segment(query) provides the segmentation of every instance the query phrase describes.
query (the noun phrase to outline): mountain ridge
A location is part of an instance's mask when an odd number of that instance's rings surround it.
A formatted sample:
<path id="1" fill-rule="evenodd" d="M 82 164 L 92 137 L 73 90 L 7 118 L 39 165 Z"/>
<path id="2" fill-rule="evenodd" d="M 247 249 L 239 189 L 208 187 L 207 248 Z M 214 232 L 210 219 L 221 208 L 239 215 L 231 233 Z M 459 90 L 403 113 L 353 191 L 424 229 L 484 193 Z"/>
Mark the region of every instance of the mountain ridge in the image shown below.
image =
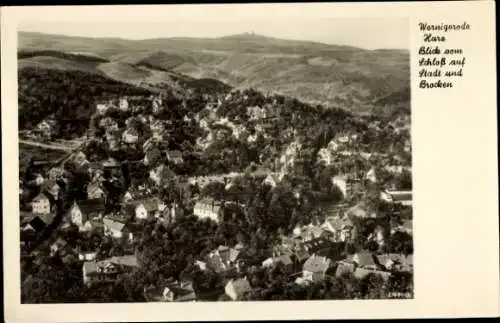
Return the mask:
<path id="1" fill-rule="evenodd" d="M 410 75 L 408 51 L 386 49 L 368 50 L 354 47 L 305 41 L 287 40 L 260 35 L 237 34 L 214 38 L 162 38 L 139 40 L 130 40 L 114 38 L 100 38 L 78 37 L 27 32 L 19 32 L 19 53 L 31 52 L 36 57 L 36 51 L 44 52 L 51 51 L 54 57 L 61 56 L 66 59 L 75 59 L 64 55 L 71 52 L 77 52 L 83 55 L 102 58 L 111 69 L 96 68 L 101 72 L 117 80 L 130 82 L 131 78 L 137 83 L 146 82 L 161 83 L 162 73 L 178 73 L 197 79 L 216 79 L 237 88 L 253 87 L 259 90 L 278 93 L 294 97 L 309 103 L 340 107 L 350 111 L 367 113 L 379 103 L 394 107 L 404 104 L 409 105 Z M 21 69 L 27 58 L 26 55 L 19 55 L 19 65 Z M 67 62 L 59 64 L 51 62 L 55 65 L 70 66 Z M 397 102 L 391 102 L 391 98 L 395 98 Z M 52 68 L 49 63 L 45 68 Z M 127 77 L 129 72 L 134 77 Z M 54 54 L 59 51 L 65 54 Z M 391 96 L 394 92 L 400 94 Z"/>

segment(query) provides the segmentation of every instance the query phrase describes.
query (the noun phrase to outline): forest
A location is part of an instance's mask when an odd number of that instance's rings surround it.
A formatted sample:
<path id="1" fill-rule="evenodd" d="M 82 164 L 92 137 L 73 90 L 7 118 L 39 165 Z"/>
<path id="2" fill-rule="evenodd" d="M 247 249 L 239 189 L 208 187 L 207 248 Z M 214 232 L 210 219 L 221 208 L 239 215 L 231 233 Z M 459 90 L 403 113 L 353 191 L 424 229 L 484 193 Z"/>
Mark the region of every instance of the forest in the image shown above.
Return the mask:
<path id="1" fill-rule="evenodd" d="M 77 71 L 65 71 L 52 69 L 34 68 L 24 68 L 19 70 L 18 80 L 19 88 L 18 98 L 19 108 L 19 130 L 31 129 L 41 121 L 49 116 L 53 115 L 58 122 L 59 133 L 57 137 L 68 139 L 82 136 L 87 129 L 90 118 L 95 110 L 95 102 L 100 99 L 109 98 L 119 95 L 150 95 L 149 91 L 116 81 L 100 75 Z"/>

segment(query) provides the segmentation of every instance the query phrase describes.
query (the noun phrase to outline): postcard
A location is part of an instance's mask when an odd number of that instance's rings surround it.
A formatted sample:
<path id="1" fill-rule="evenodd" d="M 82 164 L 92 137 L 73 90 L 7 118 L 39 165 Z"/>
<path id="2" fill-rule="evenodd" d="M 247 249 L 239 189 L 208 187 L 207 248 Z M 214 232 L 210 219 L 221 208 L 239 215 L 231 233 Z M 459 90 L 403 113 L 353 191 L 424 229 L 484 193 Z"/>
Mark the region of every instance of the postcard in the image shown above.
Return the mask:
<path id="1" fill-rule="evenodd" d="M 2 122 L 5 302 L 6 322 L 184 321 L 499 316 L 499 277 L 497 131 L 494 1 L 449 1 L 445 2 L 155 5 L 14 7 L 2 8 Z"/>

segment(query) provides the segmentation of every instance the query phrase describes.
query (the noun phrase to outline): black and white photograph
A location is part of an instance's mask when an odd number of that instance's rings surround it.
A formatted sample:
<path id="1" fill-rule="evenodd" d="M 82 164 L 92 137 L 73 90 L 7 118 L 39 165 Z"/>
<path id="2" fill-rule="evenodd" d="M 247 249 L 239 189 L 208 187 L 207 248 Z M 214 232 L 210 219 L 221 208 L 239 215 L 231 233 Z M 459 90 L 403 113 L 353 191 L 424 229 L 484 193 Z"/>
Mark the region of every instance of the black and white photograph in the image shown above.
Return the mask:
<path id="1" fill-rule="evenodd" d="M 254 20 L 220 18 L 188 25 L 180 21 L 132 23 L 94 22 L 26 22 L 18 25 L 17 40 L 21 303 L 106 303 L 385 299 L 413 299 L 412 161 L 409 30 L 407 18 L 338 18 L 297 21 L 290 19 Z"/>

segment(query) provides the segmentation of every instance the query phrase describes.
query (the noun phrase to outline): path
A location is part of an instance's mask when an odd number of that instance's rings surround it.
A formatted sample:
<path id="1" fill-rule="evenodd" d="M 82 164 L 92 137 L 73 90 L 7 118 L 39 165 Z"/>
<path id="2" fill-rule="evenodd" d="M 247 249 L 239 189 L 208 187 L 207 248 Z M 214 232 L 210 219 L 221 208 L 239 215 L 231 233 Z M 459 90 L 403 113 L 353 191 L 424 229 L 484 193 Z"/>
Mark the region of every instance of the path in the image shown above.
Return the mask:
<path id="1" fill-rule="evenodd" d="M 74 150 L 76 148 L 72 147 L 66 146 L 61 145 L 49 144 L 42 143 L 30 140 L 23 139 L 19 139 L 19 143 L 22 144 L 39 147 L 48 149 L 59 150 L 67 151 L 69 152 Z"/>

